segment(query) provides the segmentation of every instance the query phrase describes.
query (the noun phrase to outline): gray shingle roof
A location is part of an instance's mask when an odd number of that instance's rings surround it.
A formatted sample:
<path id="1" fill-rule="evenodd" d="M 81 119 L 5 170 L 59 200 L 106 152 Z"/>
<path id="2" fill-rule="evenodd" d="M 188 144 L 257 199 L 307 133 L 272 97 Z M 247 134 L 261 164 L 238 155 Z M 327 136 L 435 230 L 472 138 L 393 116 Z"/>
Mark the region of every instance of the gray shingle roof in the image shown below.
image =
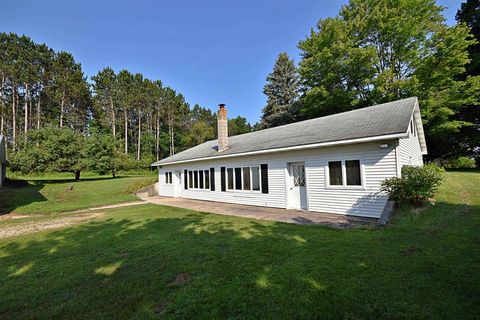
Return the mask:
<path id="1" fill-rule="evenodd" d="M 323 117 L 303 121 L 235 136 L 229 137 L 229 148 L 219 153 L 217 149 L 217 140 L 212 140 L 186 150 L 157 162 L 151 165 L 159 165 L 167 163 L 213 157 L 221 155 L 233 155 L 256 151 L 339 141 L 387 135 L 392 134 L 405 133 L 408 129 L 409 122 L 418 98 L 415 97 L 405 99 Z"/>

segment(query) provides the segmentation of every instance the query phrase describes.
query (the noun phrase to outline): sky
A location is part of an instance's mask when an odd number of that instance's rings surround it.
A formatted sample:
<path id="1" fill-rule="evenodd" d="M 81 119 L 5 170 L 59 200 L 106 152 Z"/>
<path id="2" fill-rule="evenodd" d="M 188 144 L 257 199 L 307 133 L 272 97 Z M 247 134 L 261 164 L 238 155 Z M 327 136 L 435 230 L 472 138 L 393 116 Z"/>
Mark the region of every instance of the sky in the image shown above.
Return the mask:
<path id="1" fill-rule="evenodd" d="M 89 77 L 108 65 L 115 70 L 127 69 L 131 72 L 138 72 L 153 80 L 161 80 L 164 84 L 183 94 L 190 105 L 198 104 L 216 111 L 218 103 L 226 103 L 230 117 L 245 116 L 252 124 L 258 121 L 266 99 L 262 92 L 267 74 L 271 72 L 277 55 L 284 50 L 298 63 L 299 59 L 298 42 L 306 37 L 315 26 L 319 19 L 337 15 L 341 6 L 347 2 L 342 0 L 253 0 L 231 1 L 212 0 L 194 1 L 179 0 L 173 1 L 155 0 L 81 0 L 0 0 L 0 32 L 13 32 L 31 37 L 35 42 L 45 43 L 56 51 L 68 51 L 81 63 L 85 75 Z M 442 0 L 436 2 L 448 8 L 444 12 L 448 24 L 455 24 L 455 13 L 460 6 L 461 0 Z"/>

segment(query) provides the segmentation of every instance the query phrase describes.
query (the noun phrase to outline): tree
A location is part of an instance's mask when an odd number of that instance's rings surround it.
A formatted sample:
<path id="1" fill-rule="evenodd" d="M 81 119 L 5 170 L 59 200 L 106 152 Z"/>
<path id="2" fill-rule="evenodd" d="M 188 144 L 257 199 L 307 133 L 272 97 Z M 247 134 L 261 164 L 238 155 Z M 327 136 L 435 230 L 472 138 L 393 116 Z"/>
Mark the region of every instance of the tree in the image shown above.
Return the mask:
<path id="1" fill-rule="evenodd" d="M 457 119 L 466 123 L 471 123 L 475 125 L 461 127 L 458 136 L 457 134 L 458 144 L 463 148 L 456 148 L 457 153 L 453 156 L 456 157 L 466 154 L 473 156 L 477 159 L 477 164 L 480 165 L 480 150 L 477 149 L 480 144 L 480 132 L 479 128 L 480 118 L 480 108 L 478 105 L 479 98 L 473 99 L 472 104 L 463 105 L 459 111 Z M 456 15 L 457 23 L 464 23 L 469 27 L 471 33 L 477 42 L 468 47 L 470 61 L 466 67 L 466 71 L 462 77 L 468 80 L 473 81 L 469 76 L 475 76 L 475 78 L 480 75 L 480 0 L 468 0 L 462 4 Z M 472 93 L 478 96 L 478 91 Z M 472 89 L 476 86 L 470 86 Z"/>
<path id="2" fill-rule="evenodd" d="M 264 88 L 263 92 L 267 97 L 267 105 L 263 108 L 262 113 L 261 126 L 265 128 L 281 125 L 293 122 L 296 115 L 295 108 L 299 95 L 300 83 L 298 74 L 293 60 L 289 59 L 287 53 L 281 52 L 276 61 L 272 72 L 267 77 L 267 82 Z"/>
<path id="3" fill-rule="evenodd" d="M 52 126 L 48 126 L 37 130 L 33 130 L 29 132 L 29 139 L 15 155 L 11 161 L 12 168 L 27 173 L 47 171 L 66 172 L 70 172 L 75 174 L 75 180 L 79 180 L 81 171 L 85 168 L 85 162 L 83 158 L 84 137 L 70 128 L 60 128 Z"/>
<path id="4" fill-rule="evenodd" d="M 128 146 L 129 136 L 128 132 L 129 128 L 129 120 L 130 116 L 129 113 L 132 106 L 133 100 L 133 85 L 134 79 L 132 74 L 127 70 L 121 70 L 117 76 L 117 89 L 115 93 L 120 107 L 123 113 L 123 122 L 124 134 L 124 153 L 128 155 Z"/>
<path id="5" fill-rule="evenodd" d="M 89 95 L 88 88 L 81 69 L 81 65 L 75 62 L 74 57 L 69 53 L 61 51 L 57 54 L 53 63 L 54 75 L 55 97 L 60 106 L 59 115 L 59 127 L 62 128 L 64 124 L 64 120 L 65 114 L 73 114 L 77 111 L 76 108 L 80 107 L 81 103 L 81 100 L 86 98 L 86 95 Z"/>
<path id="6" fill-rule="evenodd" d="M 433 0 L 401 0 L 394 2 L 386 0 L 352 0 L 341 9 L 339 16 L 318 21 L 317 31 L 312 31 L 308 38 L 300 42 L 299 47 L 302 51 L 302 59 L 300 63 L 300 73 L 304 87 L 302 97 L 303 106 L 302 111 L 307 117 L 321 116 L 412 96 L 419 96 L 426 131 L 430 157 L 441 157 L 454 147 L 452 139 L 445 143 L 445 137 L 458 136 L 460 129 L 472 123 L 455 118 L 465 99 L 473 99 L 466 96 L 468 92 L 476 92 L 479 88 L 477 79 L 459 80 L 458 76 L 464 72 L 468 59 L 467 48 L 474 42 L 469 35 L 467 27 L 463 24 L 450 27 L 446 25 L 442 12 L 443 8 L 436 5 Z"/>
<path id="7" fill-rule="evenodd" d="M 116 97 L 115 91 L 116 89 L 116 75 L 113 69 L 109 67 L 107 67 L 98 72 L 96 76 L 92 76 L 92 79 L 94 82 L 92 87 L 95 95 L 95 102 L 97 107 L 104 116 L 102 117 L 105 121 L 111 125 L 111 129 L 114 142 L 116 137 L 116 116 L 117 112 L 116 108 L 117 106 L 115 101 Z"/>
<path id="8" fill-rule="evenodd" d="M 470 45 L 468 49 L 470 58 L 470 61 L 466 67 L 466 74 L 473 76 L 477 76 L 480 75 L 480 0 L 467 0 L 466 2 L 461 4 L 461 8 L 457 12 L 456 16 L 456 20 L 460 23 L 466 24 L 470 29 L 471 34 L 474 36 L 477 41 L 477 43 Z"/>
<path id="9" fill-rule="evenodd" d="M 86 140 L 85 146 L 82 151 L 83 162 L 86 168 L 102 175 L 109 173 L 111 173 L 114 179 L 120 163 L 117 160 L 118 154 L 114 146 L 114 139 L 111 135 L 95 131 Z"/>
<path id="10" fill-rule="evenodd" d="M 228 130 L 229 136 L 233 136 L 250 132 L 252 131 L 252 128 L 250 124 L 245 117 L 237 116 L 236 118 L 232 118 L 228 120 Z"/>

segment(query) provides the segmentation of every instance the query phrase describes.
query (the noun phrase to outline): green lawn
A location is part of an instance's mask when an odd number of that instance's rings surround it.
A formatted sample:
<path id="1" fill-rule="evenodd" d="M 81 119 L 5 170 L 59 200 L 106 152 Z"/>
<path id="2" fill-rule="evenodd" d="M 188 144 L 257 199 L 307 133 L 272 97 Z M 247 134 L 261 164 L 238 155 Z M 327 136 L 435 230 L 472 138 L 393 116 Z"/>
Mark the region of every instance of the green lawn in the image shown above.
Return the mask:
<path id="1" fill-rule="evenodd" d="M 178 318 L 229 319 L 246 318 L 288 319 L 295 318 L 355 319 L 475 319 L 480 313 L 480 172 L 448 172 L 435 207 L 398 213 L 391 225 L 378 229 L 372 227 L 342 230 L 319 226 L 301 226 L 200 213 L 176 208 L 148 205 L 109 210 L 104 218 L 64 229 L 43 232 L 0 241 L 0 318 L 15 319 L 42 318 L 108 318 L 121 319 Z"/>
<path id="2" fill-rule="evenodd" d="M 74 181 L 72 174 L 56 174 L 33 177 L 25 176 L 14 176 L 11 183 L 7 185 L 6 190 L 0 193 L 0 212 L 12 212 L 25 214 L 36 213 L 49 213 L 69 211 L 98 206 L 129 201 L 138 200 L 129 190 L 132 186 L 153 184 L 157 178 L 156 174 L 152 174 L 145 176 L 120 176 L 114 179 L 109 176 L 101 176 L 86 173 L 82 175 L 81 181 Z"/>

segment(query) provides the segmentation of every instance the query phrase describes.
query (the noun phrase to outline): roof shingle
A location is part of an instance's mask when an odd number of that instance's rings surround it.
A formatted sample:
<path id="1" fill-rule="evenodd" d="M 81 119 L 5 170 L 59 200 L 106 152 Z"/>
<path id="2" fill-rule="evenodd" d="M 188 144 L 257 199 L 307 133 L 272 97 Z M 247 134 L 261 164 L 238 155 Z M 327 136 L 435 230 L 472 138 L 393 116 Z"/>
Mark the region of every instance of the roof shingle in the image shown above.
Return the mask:
<path id="1" fill-rule="evenodd" d="M 405 99 L 386 103 L 360 109 L 317 118 L 244 134 L 235 136 L 229 137 L 229 148 L 219 153 L 217 149 L 217 140 L 211 140 L 156 162 L 151 165 L 161 165 L 167 163 L 213 157 L 221 155 L 234 155 L 249 152 L 297 146 L 373 137 L 406 132 L 417 100 L 416 96 Z"/>

